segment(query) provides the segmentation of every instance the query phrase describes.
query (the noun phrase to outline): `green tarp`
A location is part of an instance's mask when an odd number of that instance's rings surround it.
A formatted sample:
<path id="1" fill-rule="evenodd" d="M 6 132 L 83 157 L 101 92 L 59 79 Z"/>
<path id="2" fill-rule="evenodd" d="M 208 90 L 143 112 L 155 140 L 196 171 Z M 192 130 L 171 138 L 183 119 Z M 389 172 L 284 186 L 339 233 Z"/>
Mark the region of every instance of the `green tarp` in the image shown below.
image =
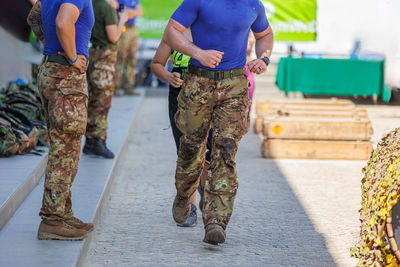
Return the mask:
<path id="1" fill-rule="evenodd" d="M 266 9 L 266 12 L 274 32 L 275 40 L 280 41 L 310 41 L 316 39 L 316 9 L 317 7 L 316 0 L 270 0 L 266 1 L 262 1 Z M 168 21 L 173 12 L 180 4 L 183 0 L 142 0 L 140 1 L 144 11 L 143 17 L 139 18 L 137 22 L 140 30 L 140 37 L 145 38 L 161 38 Z"/>
<path id="2" fill-rule="evenodd" d="M 278 67 L 276 82 L 277 86 L 287 94 L 291 92 L 299 92 L 310 95 L 331 95 L 354 96 L 371 96 L 375 95 L 382 98 L 387 103 L 390 98 L 390 89 L 384 85 L 384 61 L 375 61 L 344 59 L 323 59 L 301 58 L 281 58 Z"/>

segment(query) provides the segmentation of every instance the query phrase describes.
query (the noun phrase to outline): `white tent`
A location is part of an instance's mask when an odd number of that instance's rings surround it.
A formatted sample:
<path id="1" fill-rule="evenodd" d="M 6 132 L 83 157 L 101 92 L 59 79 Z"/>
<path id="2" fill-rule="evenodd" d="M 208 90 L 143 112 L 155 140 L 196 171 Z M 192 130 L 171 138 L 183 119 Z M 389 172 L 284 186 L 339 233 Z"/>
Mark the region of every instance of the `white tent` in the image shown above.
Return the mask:
<path id="1" fill-rule="evenodd" d="M 336 55 L 349 55 L 357 39 L 361 41 L 361 48 L 363 52 L 369 52 L 382 53 L 386 57 L 385 74 L 385 81 L 388 85 L 400 88 L 400 30 L 399 28 L 400 0 L 318 0 L 317 5 L 317 42 L 294 42 L 295 48 L 305 52 L 318 52 Z M 287 43 L 277 43 L 275 47 L 275 51 L 286 52 L 287 47 Z"/>

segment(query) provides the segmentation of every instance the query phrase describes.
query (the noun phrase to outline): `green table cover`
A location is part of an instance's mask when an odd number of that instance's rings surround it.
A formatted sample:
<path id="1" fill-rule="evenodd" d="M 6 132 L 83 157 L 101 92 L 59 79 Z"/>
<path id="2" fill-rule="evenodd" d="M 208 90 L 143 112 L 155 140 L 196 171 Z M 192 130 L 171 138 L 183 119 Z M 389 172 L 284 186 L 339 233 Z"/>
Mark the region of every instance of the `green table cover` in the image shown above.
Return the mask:
<path id="1" fill-rule="evenodd" d="M 364 60 L 342 59 L 298 58 L 287 57 L 280 60 L 276 77 L 276 83 L 279 89 L 283 90 L 287 94 L 290 92 L 300 92 L 304 94 L 315 95 L 371 96 L 375 95 L 382 98 L 387 103 L 390 98 L 390 89 L 384 85 L 384 61 L 370 61 Z"/>

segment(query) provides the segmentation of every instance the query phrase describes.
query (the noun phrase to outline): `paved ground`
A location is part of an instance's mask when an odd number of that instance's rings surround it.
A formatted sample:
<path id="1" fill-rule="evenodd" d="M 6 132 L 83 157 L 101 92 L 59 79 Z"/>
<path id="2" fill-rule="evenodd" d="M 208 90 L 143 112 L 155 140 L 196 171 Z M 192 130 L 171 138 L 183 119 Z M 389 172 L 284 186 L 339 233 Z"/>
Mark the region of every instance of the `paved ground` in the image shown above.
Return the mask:
<path id="1" fill-rule="evenodd" d="M 227 243 L 220 246 L 210 246 L 202 242 L 203 228 L 201 221 L 195 228 L 185 229 L 175 226 L 171 214 L 171 207 L 175 191 L 173 178 L 176 156 L 172 137 L 168 125 L 166 98 L 151 97 L 146 99 L 142 106 L 125 157 L 118 169 L 111 193 L 107 208 L 103 215 L 101 225 L 97 226 L 96 233 L 90 249 L 87 266 L 245 266 L 333 266 L 334 262 L 327 250 L 322 235 L 318 233 L 282 173 L 279 167 L 274 161 L 262 159 L 259 152 L 260 142 L 258 135 L 250 134 L 244 139 L 238 155 L 240 184 L 235 211 L 227 232 Z"/>
<path id="2" fill-rule="evenodd" d="M 125 155 L 118 168 L 107 206 L 93 238 L 85 266 L 350 266 L 354 266 L 357 261 L 349 257 L 349 250 L 358 238 L 359 230 L 358 211 L 360 200 L 360 189 L 361 169 L 366 162 L 358 161 L 270 160 L 261 158 L 260 147 L 261 139 L 251 131 L 242 141 L 237 157 L 239 181 L 240 185 L 231 222 L 228 229 L 226 243 L 219 246 L 213 246 L 203 243 L 203 226 L 201 220 L 196 227 L 187 229 L 176 227 L 171 216 L 171 207 L 175 192 L 173 181 L 176 156 L 172 137 L 168 122 L 166 97 L 153 96 L 145 98 Z M 399 107 L 366 106 L 372 120 L 375 133 L 372 141 L 376 143 L 384 133 L 400 124 Z M 270 86 L 264 90 L 257 89 L 256 98 L 283 97 Z M 271 84 L 272 78 L 266 77 L 258 84 Z"/>

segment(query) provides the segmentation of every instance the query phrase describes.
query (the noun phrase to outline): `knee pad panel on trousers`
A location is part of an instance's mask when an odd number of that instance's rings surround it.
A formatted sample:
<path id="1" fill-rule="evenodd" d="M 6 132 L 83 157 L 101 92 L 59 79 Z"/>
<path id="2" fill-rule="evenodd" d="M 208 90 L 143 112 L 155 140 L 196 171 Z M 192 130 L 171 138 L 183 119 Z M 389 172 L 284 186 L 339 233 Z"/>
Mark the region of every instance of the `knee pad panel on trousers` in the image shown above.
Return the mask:
<path id="1" fill-rule="evenodd" d="M 211 160 L 211 178 L 209 182 L 209 186 L 208 191 L 215 193 L 222 193 L 235 194 L 237 190 L 238 186 L 236 170 L 235 156 L 237 151 L 238 146 L 238 142 L 234 139 L 230 138 L 225 138 L 218 137 L 214 138 L 212 159 Z"/>

